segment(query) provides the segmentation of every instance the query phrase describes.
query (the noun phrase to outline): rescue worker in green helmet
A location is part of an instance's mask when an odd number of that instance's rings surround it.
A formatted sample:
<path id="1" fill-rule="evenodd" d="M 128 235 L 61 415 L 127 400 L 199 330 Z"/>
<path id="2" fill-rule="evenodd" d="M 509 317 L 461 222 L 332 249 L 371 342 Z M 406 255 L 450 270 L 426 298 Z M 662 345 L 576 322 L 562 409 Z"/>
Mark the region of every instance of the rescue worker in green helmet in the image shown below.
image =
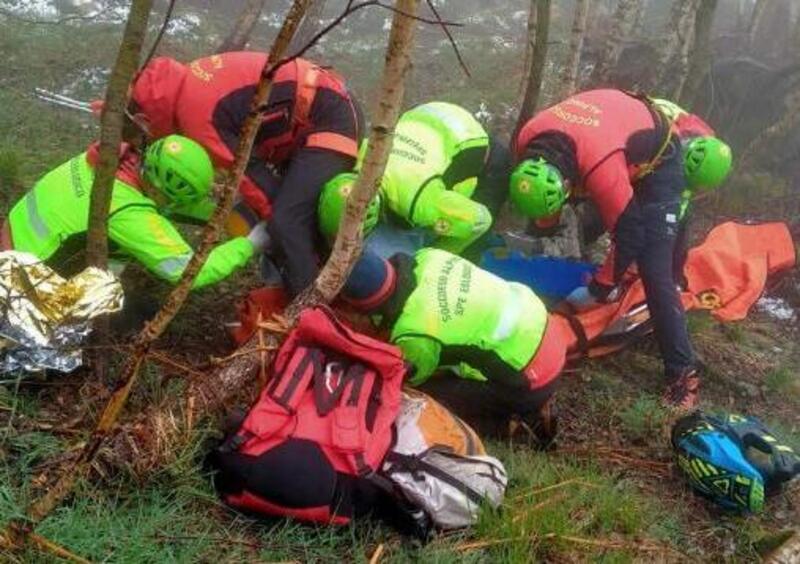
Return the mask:
<path id="1" fill-rule="evenodd" d="M 365 252 L 356 264 L 341 294 L 342 298 L 355 308 L 381 318 L 380 324 L 390 335 L 390 341 L 398 346 L 415 370 L 408 383 L 420 386 L 453 409 L 457 414 L 483 431 L 495 432 L 504 428 L 513 414 L 534 426 L 540 423 L 540 413 L 553 393 L 566 358 L 568 326 L 563 318 L 549 315 L 542 301 L 525 285 L 506 281 L 449 252 L 433 248 L 424 248 L 411 255 L 399 253 L 386 260 L 369 251 Z M 437 369 L 444 366 L 457 367 L 461 377 L 433 376 Z"/>
<path id="2" fill-rule="evenodd" d="M 635 262 L 644 285 L 668 384 L 663 400 L 669 405 L 681 409 L 692 409 L 697 403 L 700 380 L 676 283 L 681 273 L 676 271 L 683 191 L 687 186 L 710 187 L 723 181 L 730 167 L 730 150 L 722 143 L 711 139 L 714 133 L 706 125 L 699 136 L 701 141 L 683 142 L 701 119 L 685 114 L 673 117 L 649 97 L 614 89 L 601 89 L 580 92 L 537 114 L 520 129 L 513 144 L 517 165 L 511 176 L 510 197 L 518 209 L 534 220 L 552 222 L 570 196 L 585 196 L 596 206 L 605 229 L 612 234 L 613 246 L 604 264 L 588 284 L 573 291 L 566 300 L 578 310 L 587 309 L 599 302 L 613 301 L 619 294 L 624 275 Z"/>
<path id="3" fill-rule="evenodd" d="M 704 194 L 718 187 L 725 181 L 732 167 L 732 152 L 729 146 L 717 137 L 713 129 L 697 115 L 690 113 L 673 102 L 663 99 L 653 98 L 652 102 L 658 109 L 672 120 L 673 128 L 681 143 L 683 151 L 686 186 L 682 195 L 681 217 L 684 217 L 693 198 Z"/>
<path id="4" fill-rule="evenodd" d="M 498 209 L 505 197 L 505 188 L 511 161 L 500 143 L 494 143 L 479 122 L 466 110 L 456 105 L 443 102 L 433 102 L 418 106 L 404 113 L 397 123 L 392 146 L 381 185 L 381 200 L 384 208 L 408 227 L 422 229 L 427 233 L 426 243 L 456 253 L 461 253 L 489 230 L 492 222 L 492 210 Z M 354 178 L 349 174 L 343 174 L 328 183 L 334 187 Z M 362 149 L 356 170 L 363 164 L 364 153 Z"/>
<path id="5" fill-rule="evenodd" d="M 358 173 L 343 173 L 336 176 L 325 184 L 318 200 L 318 220 L 319 230 L 328 244 L 332 245 L 334 241 L 344 214 L 348 198 L 358 178 Z M 381 210 L 381 196 L 379 191 L 372 200 L 367 208 L 363 222 L 363 237 L 369 235 L 375 228 L 380 218 Z"/>
<path id="6" fill-rule="evenodd" d="M 206 219 L 213 206 L 210 201 L 214 172 L 209 156 L 199 144 L 183 136 L 171 135 L 157 141 L 147 148 L 143 158 L 128 146 L 122 145 L 119 165 L 114 182 L 108 219 L 108 233 L 113 258 L 134 259 L 159 278 L 175 284 L 179 279 L 194 252 L 166 216 L 171 214 Z M 13 206 L 2 229 L 2 248 L 31 253 L 61 272 L 81 267 L 71 263 L 85 245 L 92 185 L 99 156 L 98 144 L 94 144 L 87 150 L 59 166 L 40 179 L 28 193 Z M 219 282 L 244 265 L 263 248 L 268 239 L 264 225 L 259 223 L 247 237 L 234 238 L 214 248 L 194 282 L 195 289 Z"/>

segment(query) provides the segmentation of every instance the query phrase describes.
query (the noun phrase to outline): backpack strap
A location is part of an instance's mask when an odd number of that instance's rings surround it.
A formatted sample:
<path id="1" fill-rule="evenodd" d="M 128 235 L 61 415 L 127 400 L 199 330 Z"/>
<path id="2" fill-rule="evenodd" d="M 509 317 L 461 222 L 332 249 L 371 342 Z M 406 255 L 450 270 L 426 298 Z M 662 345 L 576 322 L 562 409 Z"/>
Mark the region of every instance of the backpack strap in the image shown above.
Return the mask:
<path id="1" fill-rule="evenodd" d="M 303 394 L 316 374 L 322 374 L 323 370 L 322 364 L 324 356 L 322 350 L 314 348 L 298 347 L 294 353 L 286 368 L 281 373 L 279 377 L 273 379 L 270 383 L 267 392 L 274 402 L 281 406 L 290 413 L 294 413 Z"/>
<path id="2" fill-rule="evenodd" d="M 400 472 L 407 472 L 417 481 L 423 480 L 422 473 L 426 473 L 460 491 L 472 502 L 479 506 L 484 501 L 484 497 L 468 485 L 456 478 L 440 468 L 425 461 L 423 457 L 430 449 L 416 455 L 407 455 L 392 451 L 387 455 L 387 459 L 392 465 L 388 472 L 389 475 Z"/>

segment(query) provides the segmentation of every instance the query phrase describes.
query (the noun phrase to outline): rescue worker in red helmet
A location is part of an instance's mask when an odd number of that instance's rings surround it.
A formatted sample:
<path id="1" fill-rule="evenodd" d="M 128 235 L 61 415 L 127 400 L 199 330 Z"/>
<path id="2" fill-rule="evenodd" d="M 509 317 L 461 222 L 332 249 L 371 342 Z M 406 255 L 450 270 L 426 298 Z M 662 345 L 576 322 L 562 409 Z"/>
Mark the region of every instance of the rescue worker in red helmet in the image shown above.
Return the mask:
<path id="1" fill-rule="evenodd" d="M 268 220 L 268 229 L 290 293 L 297 294 L 312 282 L 318 272 L 316 208 L 318 196 L 325 182 L 339 173 L 351 170 L 355 164 L 361 127 L 361 117 L 357 104 L 338 74 L 299 57 L 281 67 L 276 73 L 271 92 L 240 189 L 242 199 L 260 218 Z M 155 58 L 140 72 L 131 90 L 131 114 L 152 139 L 178 133 L 195 140 L 206 149 L 217 167 L 228 168 L 232 166 L 241 128 L 246 118 L 267 55 L 255 52 L 233 52 L 210 56 L 184 64 L 167 57 Z"/>
<path id="2" fill-rule="evenodd" d="M 687 183 L 680 139 L 675 130 L 673 119 L 646 97 L 614 89 L 599 89 L 579 93 L 539 113 L 526 123 L 518 133 L 513 146 L 517 164 L 511 178 L 510 198 L 519 209 L 534 219 L 552 221 L 569 196 L 586 196 L 595 204 L 606 229 L 612 233 L 614 245 L 605 263 L 587 287 L 579 288 L 567 299 L 580 310 L 600 301 L 613 301 L 625 271 L 635 263 L 643 280 L 668 383 L 664 399 L 669 405 L 690 409 L 697 401 L 699 378 L 673 270 L 675 244 L 679 229 L 682 194 Z"/>
<path id="3" fill-rule="evenodd" d="M 407 383 L 418 386 L 446 404 L 460 416 L 484 432 L 496 433 L 508 429 L 509 418 L 517 416 L 529 424 L 544 443 L 553 439 L 550 418 L 543 411 L 548 406 L 566 359 L 568 325 L 563 318 L 550 316 L 541 300 L 525 285 L 506 281 L 449 252 L 433 248 L 423 248 L 412 255 L 399 253 L 386 260 L 369 251 L 365 252 L 356 264 L 342 292 L 343 299 L 356 308 L 381 317 L 381 327 L 389 332 L 391 342 L 397 345 L 415 370 Z M 441 367 L 454 367 L 460 378 L 433 375 Z"/>

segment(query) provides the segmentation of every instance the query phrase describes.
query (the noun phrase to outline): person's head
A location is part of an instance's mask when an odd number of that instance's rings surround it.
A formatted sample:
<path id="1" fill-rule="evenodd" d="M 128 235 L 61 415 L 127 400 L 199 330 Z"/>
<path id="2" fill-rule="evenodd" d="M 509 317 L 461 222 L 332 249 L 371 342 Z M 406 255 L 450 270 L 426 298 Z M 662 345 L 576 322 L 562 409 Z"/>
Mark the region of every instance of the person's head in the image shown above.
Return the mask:
<path id="1" fill-rule="evenodd" d="M 380 311 L 393 295 L 397 287 L 397 272 L 392 263 L 369 250 L 365 250 L 354 266 L 341 292 L 342 299 L 354 308 L 367 313 L 375 313 Z"/>
<path id="2" fill-rule="evenodd" d="M 209 197 L 214 179 L 214 169 L 210 158 L 203 147 L 191 139 L 177 135 L 171 135 L 156 141 L 147 147 L 143 160 L 142 181 L 162 197 L 166 206 L 181 206 L 198 202 Z"/>
<path id="3" fill-rule="evenodd" d="M 711 136 L 701 136 L 689 140 L 684 146 L 684 162 L 685 174 L 688 186 L 692 190 L 711 190 L 721 185 L 727 177 L 731 169 L 732 163 L 732 152 L 729 146 L 718 138 Z"/>
<path id="4" fill-rule="evenodd" d="M 526 159 L 519 163 L 513 171 L 510 178 L 510 198 L 516 209 L 526 216 L 532 219 L 540 219 L 550 217 L 556 214 L 561 210 L 569 195 L 567 183 L 558 169 L 543 158 L 536 159 Z"/>
<path id="5" fill-rule="evenodd" d="M 348 197 L 356 183 L 358 177 L 356 173 L 348 172 L 339 174 L 328 181 L 323 187 L 318 200 L 318 223 L 320 231 L 330 244 L 335 240 L 345 211 Z M 367 207 L 363 222 L 363 233 L 365 237 L 376 227 L 380 216 L 381 204 L 380 192 L 376 194 Z"/>

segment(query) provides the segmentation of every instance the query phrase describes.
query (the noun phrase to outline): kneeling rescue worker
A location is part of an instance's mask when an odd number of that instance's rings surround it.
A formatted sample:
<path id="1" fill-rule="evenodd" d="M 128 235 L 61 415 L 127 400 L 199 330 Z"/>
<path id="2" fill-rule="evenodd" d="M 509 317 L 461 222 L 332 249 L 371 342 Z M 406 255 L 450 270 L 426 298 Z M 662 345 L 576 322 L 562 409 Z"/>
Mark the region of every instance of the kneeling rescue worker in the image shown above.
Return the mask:
<path id="1" fill-rule="evenodd" d="M 381 317 L 380 326 L 390 332 L 390 341 L 398 346 L 415 370 L 409 384 L 417 386 L 427 382 L 425 390 L 448 405 L 460 416 L 483 431 L 498 432 L 514 416 L 531 425 L 541 440 L 552 439 L 547 423 L 546 410 L 566 358 L 566 340 L 563 335 L 564 325 L 550 319 L 543 303 L 526 285 L 505 281 L 462 258 L 440 249 L 425 248 L 412 255 L 396 254 L 387 261 L 368 251 L 358 261 L 341 294 L 344 300 L 356 308 Z M 431 377 L 440 366 L 455 367 L 461 377 Z"/>
<path id="2" fill-rule="evenodd" d="M 124 145 L 113 187 L 108 223 L 108 236 L 112 244 L 111 253 L 136 260 L 158 277 L 174 284 L 179 280 L 193 253 L 191 248 L 164 214 L 189 209 L 209 199 L 214 173 L 210 159 L 202 147 L 190 139 L 173 135 L 158 141 L 148 148 L 142 160 L 134 150 Z M 100 154 L 96 143 L 86 152 L 78 155 L 47 174 L 12 208 L 3 229 L 3 248 L 29 253 L 45 261 L 59 272 L 82 266 L 71 264 L 71 259 L 84 249 L 94 172 Z M 248 237 L 234 238 L 213 249 L 194 282 L 195 289 L 219 282 L 244 265 L 265 243 L 267 235 L 263 224 L 258 224 Z"/>
<path id="3" fill-rule="evenodd" d="M 498 208 L 505 196 L 510 164 L 504 148 L 498 143 L 490 143 L 489 135 L 471 113 L 457 105 L 441 102 L 431 102 L 416 107 L 402 114 L 396 126 L 393 143 L 381 183 L 381 200 L 392 214 L 411 227 L 424 229 L 430 233 L 433 246 L 456 253 L 463 251 L 489 230 L 492 222 L 491 208 Z M 355 182 L 356 173 L 345 173 L 332 180 L 325 189 L 335 190 Z M 338 218 L 343 214 L 343 206 L 320 209 L 320 215 Z"/>
<path id="4" fill-rule="evenodd" d="M 340 172 L 352 170 L 357 158 L 361 118 L 355 101 L 338 74 L 299 57 L 278 69 L 270 96 L 264 109 L 251 159 L 240 187 L 240 193 L 249 209 L 268 222 L 268 231 L 290 293 L 297 294 L 313 281 L 318 271 L 316 210 L 318 197 L 325 182 Z M 241 128 L 249 112 L 251 100 L 268 56 L 255 52 L 235 52 L 215 55 L 184 64 L 167 57 L 156 58 L 145 67 L 136 80 L 131 93 L 133 119 L 154 139 L 177 132 L 193 139 L 205 147 L 217 167 L 228 168 L 232 166 Z"/>
<path id="5" fill-rule="evenodd" d="M 579 93 L 537 114 L 520 130 L 513 146 L 517 164 L 511 177 L 510 198 L 523 213 L 536 220 L 552 221 L 569 197 L 587 196 L 596 205 L 605 227 L 612 235 L 614 245 L 605 263 L 587 287 L 579 288 L 567 300 L 580 310 L 599 302 L 614 301 L 620 294 L 623 275 L 635 263 L 642 279 L 669 385 L 664 396 L 665 403 L 680 408 L 691 408 L 697 403 L 699 378 L 676 282 L 673 263 L 682 205 L 682 194 L 687 186 L 710 187 L 710 183 L 722 183 L 730 167 L 730 151 L 728 146 L 712 137 L 700 135 L 682 149 L 680 123 L 648 98 L 619 90 L 603 89 Z"/>

